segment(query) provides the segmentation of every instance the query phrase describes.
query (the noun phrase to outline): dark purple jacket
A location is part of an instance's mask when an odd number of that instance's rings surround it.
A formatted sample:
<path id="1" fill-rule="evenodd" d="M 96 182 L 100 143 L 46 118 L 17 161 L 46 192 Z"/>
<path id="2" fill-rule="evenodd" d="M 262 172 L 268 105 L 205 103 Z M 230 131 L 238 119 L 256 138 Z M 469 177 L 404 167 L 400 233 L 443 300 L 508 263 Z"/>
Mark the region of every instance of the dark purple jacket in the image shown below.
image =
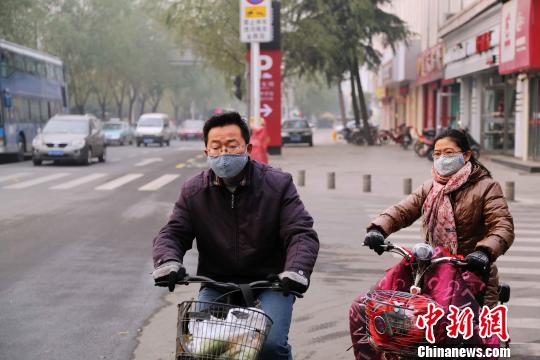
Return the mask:
<path id="1" fill-rule="evenodd" d="M 221 281 L 247 282 L 264 279 L 270 274 L 275 274 L 285 271 L 293 271 L 302 273 L 309 278 L 314 266 L 319 248 L 318 236 L 313 229 L 313 219 L 305 209 L 293 183 L 291 175 L 266 165 L 250 160 L 246 168 L 245 181 L 232 193 L 220 183 L 213 171 L 207 170 L 189 179 L 183 184 L 181 193 L 168 222 L 160 231 L 153 244 L 153 257 L 155 266 L 169 260 L 176 260 L 181 262 L 187 250 L 191 249 L 194 237 L 196 238 L 199 257 L 197 273 Z"/>

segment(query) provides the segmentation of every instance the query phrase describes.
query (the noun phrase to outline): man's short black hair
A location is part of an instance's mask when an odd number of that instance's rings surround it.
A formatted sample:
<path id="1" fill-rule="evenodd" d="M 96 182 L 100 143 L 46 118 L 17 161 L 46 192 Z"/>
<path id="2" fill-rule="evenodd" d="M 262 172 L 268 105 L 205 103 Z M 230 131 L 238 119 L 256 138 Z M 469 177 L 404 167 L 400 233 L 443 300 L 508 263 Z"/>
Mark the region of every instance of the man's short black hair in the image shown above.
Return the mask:
<path id="1" fill-rule="evenodd" d="M 203 128 L 204 142 L 207 146 L 208 138 L 208 134 L 211 129 L 217 127 L 222 127 L 228 125 L 237 125 L 241 130 L 242 136 L 247 144 L 249 144 L 250 138 L 250 133 L 249 128 L 247 124 L 241 117 L 239 113 L 235 112 L 229 112 L 213 116 L 206 121 Z"/>

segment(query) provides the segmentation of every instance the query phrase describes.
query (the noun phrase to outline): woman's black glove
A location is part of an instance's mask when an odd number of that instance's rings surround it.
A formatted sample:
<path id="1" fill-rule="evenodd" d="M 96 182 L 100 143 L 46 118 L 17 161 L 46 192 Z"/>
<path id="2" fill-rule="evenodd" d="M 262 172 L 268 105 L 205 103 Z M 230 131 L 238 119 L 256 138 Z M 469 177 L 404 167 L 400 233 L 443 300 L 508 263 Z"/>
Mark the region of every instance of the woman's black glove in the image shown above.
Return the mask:
<path id="1" fill-rule="evenodd" d="M 464 258 L 465 262 L 467 262 L 467 269 L 477 274 L 485 274 L 485 272 L 489 270 L 490 266 L 490 260 L 489 256 L 486 252 L 481 250 L 478 250 L 471 253 Z"/>
<path id="2" fill-rule="evenodd" d="M 375 251 L 378 255 L 381 255 L 385 250 L 381 247 L 383 246 L 385 242 L 385 237 L 379 230 L 373 229 L 366 234 L 364 242 L 364 245 Z"/>

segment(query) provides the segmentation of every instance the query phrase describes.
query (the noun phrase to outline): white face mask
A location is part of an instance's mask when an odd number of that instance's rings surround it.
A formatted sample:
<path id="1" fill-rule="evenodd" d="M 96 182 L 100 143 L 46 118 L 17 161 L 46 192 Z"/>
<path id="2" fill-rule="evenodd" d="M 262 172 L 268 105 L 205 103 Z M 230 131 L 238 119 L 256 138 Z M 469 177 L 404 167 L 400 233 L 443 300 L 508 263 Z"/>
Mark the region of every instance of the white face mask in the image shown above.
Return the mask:
<path id="1" fill-rule="evenodd" d="M 448 176 L 452 175 L 460 170 L 465 164 L 465 160 L 463 154 L 459 153 L 451 156 L 440 156 L 434 159 L 434 166 L 437 172 L 441 176 Z"/>

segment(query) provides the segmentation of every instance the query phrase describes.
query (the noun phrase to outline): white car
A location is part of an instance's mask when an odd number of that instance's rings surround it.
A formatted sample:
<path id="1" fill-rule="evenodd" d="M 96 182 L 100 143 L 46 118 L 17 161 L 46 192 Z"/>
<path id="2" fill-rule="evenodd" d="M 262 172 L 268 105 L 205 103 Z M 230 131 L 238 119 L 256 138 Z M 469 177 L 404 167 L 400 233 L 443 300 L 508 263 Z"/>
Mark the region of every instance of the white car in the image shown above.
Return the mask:
<path id="1" fill-rule="evenodd" d="M 139 120 L 138 120 L 135 134 L 136 136 L 136 143 L 138 147 L 143 143 L 145 147 L 150 144 L 158 144 L 162 147 L 165 143 L 169 147 L 171 139 L 170 122 L 168 116 L 162 113 L 148 113 L 140 116 Z"/>

